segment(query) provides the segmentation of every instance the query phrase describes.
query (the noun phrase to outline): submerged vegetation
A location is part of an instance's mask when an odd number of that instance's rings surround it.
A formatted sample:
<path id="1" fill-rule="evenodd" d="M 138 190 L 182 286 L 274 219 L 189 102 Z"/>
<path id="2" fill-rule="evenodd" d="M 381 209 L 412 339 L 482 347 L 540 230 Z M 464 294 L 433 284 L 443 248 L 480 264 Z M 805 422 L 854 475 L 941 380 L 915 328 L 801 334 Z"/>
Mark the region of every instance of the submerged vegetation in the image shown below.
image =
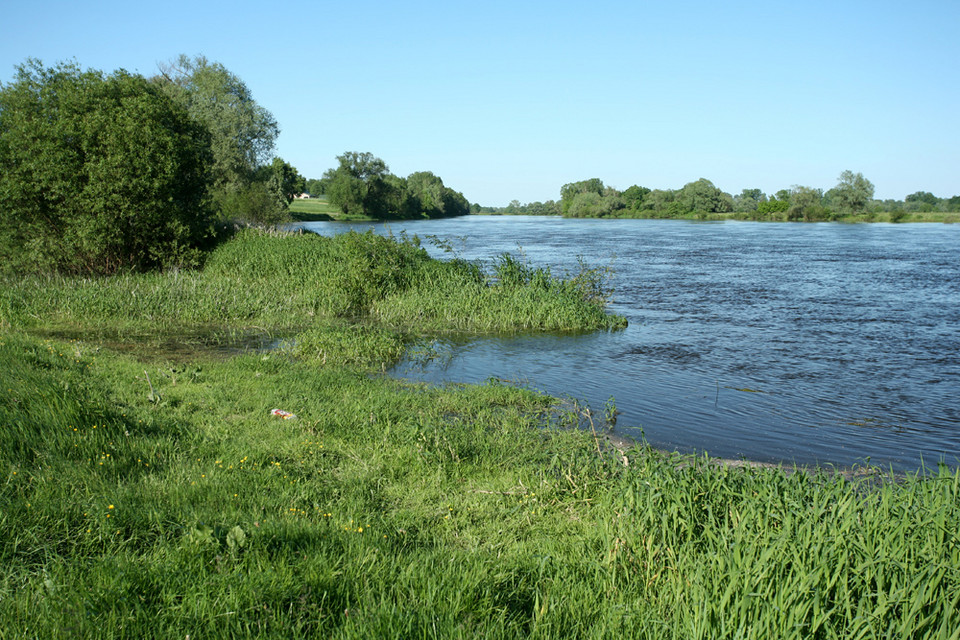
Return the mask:
<path id="1" fill-rule="evenodd" d="M 0 541 L 0 637 L 335 637 L 474 637 L 801 638 L 880 637 L 957 638 L 960 621 L 960 475 L 945 467 L 915 477 L 851 479 L 843 474 L 729 466 L 637 447 L 618 451 L 595 433 L 592 413 L 504 384 L 431 387 L 369 374 L 395 359 L 412 336 L 447 331 L 579 330 L 613 328 L 624 322 L 603 312 L 602 274 L 586 269 L 563 279 L 506 255 L 490 266 L 432 260 L 410 239 L 351 233 L 333 238 L 244 231 L 211 254 L 202 270 L 94 278 L 41 277 L 7 278 L 0 287 L 0 494 L 4 535 Z M 144 350 L 125 355 L 103 344 L 149 336 L 196 335 L 204 330 L 225 335 L 264 330 L 283 338 L 278 348 L 223 358 L 197 351 L 175 360 Z M 271 415 L 272 408 L 297 414 L 286 420 Z M 38 336 L 57 331 L 73 340 Z"/>

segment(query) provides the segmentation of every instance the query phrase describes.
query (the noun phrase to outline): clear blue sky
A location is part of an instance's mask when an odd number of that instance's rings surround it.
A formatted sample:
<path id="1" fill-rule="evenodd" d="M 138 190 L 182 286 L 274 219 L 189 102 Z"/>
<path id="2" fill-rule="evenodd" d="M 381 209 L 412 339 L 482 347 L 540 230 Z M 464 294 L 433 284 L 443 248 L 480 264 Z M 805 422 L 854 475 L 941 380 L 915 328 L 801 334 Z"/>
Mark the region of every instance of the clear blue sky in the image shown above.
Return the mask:
<path id="1" fill-rule="evenodd" d="M 385 160 L 395 175 L 431 170 L 471 201 L 489 205 L 557 199 L 563 183 L 594 177 L 621 189 L 637 184 L 653 188 L 676 188 L 704 176 L 731 194 L 754 186 L 768 193 L 797 184 L 828 189 L 845 168 L 861 172 L 875 184 L 877 198 L 899 198 L 922 189 L 946 198 L 960 192 L 960 0 L 866 1 L 621 1 L 351 2 L 182 2 L 66 2 L 5 0 L 0 16 L 0 82 L 10 82 L 15 66 L 32 56 L 49 65 L 68 59 L 106 72 L 121 68 L 149 75 L 180 53 L 205 55 L 238 75 L 282 126 L 276 152 L 307 177 L 319 178 L 343 151 L 369 151 Z"/>

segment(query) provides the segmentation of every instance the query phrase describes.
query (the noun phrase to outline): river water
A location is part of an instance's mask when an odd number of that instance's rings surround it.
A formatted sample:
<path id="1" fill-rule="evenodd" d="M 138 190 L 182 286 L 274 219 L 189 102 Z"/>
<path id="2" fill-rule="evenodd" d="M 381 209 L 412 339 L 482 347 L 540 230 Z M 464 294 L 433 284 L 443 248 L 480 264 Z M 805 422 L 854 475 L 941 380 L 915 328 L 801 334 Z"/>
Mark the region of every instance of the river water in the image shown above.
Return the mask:
<path id="1" fill-rule="evenodd" d="M 960 465 L 960 226 L 936 224 L 809 224 L 635 220 L 579 220 L 526 216 L 473 216 L 443 220 L 383 224 L 303 223 L 300 227 L 326 235 L 353 229 L 441 238 L 462 258 L 487 262 L 505 252 L 525 256 L 534 266 L 549 266 L 556 275 L 576 271 L 578 255 L 592 266 L 612 267 L 613 311 L 629 318 L 627 330 L 583 335 L 525 335 L 449 341 L 437 346 L 445 356 L 423 363 L 408 359 L 395 368 L 394 375 L 431 382 L 480 382 L 495 377 L 589 404 L 599 414 L 612 396 L 619 413 L 615 431 L 662 448 L 770 462 L 848 466 L 867 463 L 904 472 L 939 462 Z M 424 245 L 436 256 L 450 255 L 425 240 Z"/>

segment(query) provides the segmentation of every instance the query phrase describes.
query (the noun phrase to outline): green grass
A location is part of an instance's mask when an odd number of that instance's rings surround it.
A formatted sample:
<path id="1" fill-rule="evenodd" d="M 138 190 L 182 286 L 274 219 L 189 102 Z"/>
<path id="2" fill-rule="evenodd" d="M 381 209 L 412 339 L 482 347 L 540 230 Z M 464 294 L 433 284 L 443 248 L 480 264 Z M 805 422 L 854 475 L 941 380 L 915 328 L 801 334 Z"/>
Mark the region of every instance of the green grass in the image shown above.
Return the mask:
<path id="1" fill-rule="evenodd" d="M 312 222 L 317 221 L 344 220 L 373 220 L 373 218 L 362 216 L 352 216 L 343 214 L 339 207 L 329 204 L 326 198 L 312 198 L 310 199 L 298 199 L 291 202 L 289 208 L 290 215 L 296 221 Z"/>
<path id="2" fill-rule="evenodd" d="M 4 536 L 0 542 L 0 637 L 289 637 L 294 633 L 332 637 L 556 637 L 745 638 L 956 637 L 960 624 L 960 478 L 948 469 L 895 482 L 846 480 L 843 475 L 788 473 L 773 469 L 734 469 L 639 448 L 621 457 L 599 452 L 590 432 L 569 429 L 578 418 L 557 410 L 549 398 L 499 385 L 432 388 L 357 374 L 351 367 L 321 367 L 275 353 L 175 366 L 99 351 L 87 343 L 47 341 L 7 333 L 0 340 L 1 497 Z M 298 418 L 284 421 L 268 414 L 275 407 L 295 412 Z"/>
<path id="3" fill-rule="evenodd" d="M 916 477 L 848 479 L 844 474 L 725 467 L 708 460 L 660 453 L 641 446 L 620 455 L 593 435 L 581 411 L 563 409 L 551 398 L 497 383 L 430 387 L 374 375 L 420 330 L 544 328 L 544 316 L 581 317 L 578 326 L 611 326 L 590 318 L 603 295 L 601 275 L 586 269 L 570 281 L 504 257 L 486 274 L 474 265 L 432 261 L 413 244 L 358 233 L 337 239 L 246 233 L 218 249 L 201 272 L 125 276 L 103 280 L 26 279 L 2 283 L 0 299 L 0 638 L 332 637 L 541 638 L 959 638 L 960 632 L 960 475 L 944 467 Z M 259 331 L 286 337 L 280 349 L 225 357 L 208 344 Z M 160 353 L 179 331 L 191 336 L 192 351 L 170 358 Z M 298 415 L 286 421 L 269 414 L 275 407 Z M 73 340 L 43 338 L 54 327 Z"/>
<path id="4" fill-rule="evenodd" d="M 372 319 L 395 330 L 412 334 L 441 330 L 510 332 L 520 330 L 555 331 L 584 331 L 623 327 L 625 319 L 605 314 L 603 300 L 592 287 L 594 272 L 587 268 L 567 281 L 543 273 L 535 278 L 499 282 L 495 273 L 485 274 L 477 266 L 458 261 L 442 262 L 433 259 L 411 239 L 395 239 L 353 232 L 330 238 L 309 234 L 278 234 L 247 230 L 212 252 L 203 270 L 156 274 L 130 274 L 104 279 L 37 277 L 8 280 L 0 290 L 0 326 L 76 332 L 83 328 L 100 334 L 165 335 L 194 334 L 198 329 L 226 333 L 255 329 L 285 334 L 307 328 L 320 319 Z"/>

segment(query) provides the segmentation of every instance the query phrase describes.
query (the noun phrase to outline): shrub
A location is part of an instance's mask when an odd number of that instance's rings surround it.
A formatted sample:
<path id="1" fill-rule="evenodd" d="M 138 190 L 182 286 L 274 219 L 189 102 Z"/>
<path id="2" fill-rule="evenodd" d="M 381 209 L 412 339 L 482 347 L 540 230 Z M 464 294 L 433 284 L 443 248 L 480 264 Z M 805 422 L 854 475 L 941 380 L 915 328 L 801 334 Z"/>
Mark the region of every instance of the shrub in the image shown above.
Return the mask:
<path id="1" fill-rule="evenodd" d="M 200 255 L 197 248 L 209 225 L 206 194 L 210 156 L 209 134 L 159 89 L 140 76 L 120 70 L 106 77 L 99 71 L 82 71 L 73 63 L 46 69 L 33 59 L 18 68 L 14 83 L 0 87 L 0 265 L 7 272 L 50 272 L 100 274 L 195 263 Z"/>

